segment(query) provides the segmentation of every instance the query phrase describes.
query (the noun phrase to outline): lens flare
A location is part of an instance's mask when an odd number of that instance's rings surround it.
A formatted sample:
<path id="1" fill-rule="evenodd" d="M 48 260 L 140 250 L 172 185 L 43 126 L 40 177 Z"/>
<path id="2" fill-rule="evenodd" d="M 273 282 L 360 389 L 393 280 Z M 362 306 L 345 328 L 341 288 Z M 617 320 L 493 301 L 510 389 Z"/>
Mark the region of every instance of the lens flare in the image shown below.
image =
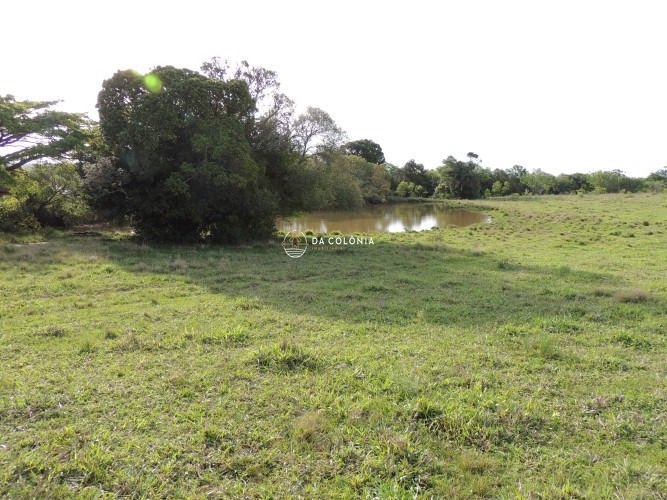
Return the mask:
<path id="1" fill-rule="evenodd" d="M 162 82 L 158 76 L 154 74 L 150 73 L 144 77 L 144 83 L 146 87 L 150 92 L 155 93 L 159 93 L 162 88 Z"/>

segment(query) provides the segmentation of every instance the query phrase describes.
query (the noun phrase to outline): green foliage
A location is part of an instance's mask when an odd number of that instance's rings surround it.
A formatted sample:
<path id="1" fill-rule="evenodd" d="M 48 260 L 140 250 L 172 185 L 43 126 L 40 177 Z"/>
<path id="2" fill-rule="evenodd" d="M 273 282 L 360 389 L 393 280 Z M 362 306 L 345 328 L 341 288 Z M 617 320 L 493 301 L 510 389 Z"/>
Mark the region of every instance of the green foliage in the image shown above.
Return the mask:
<path id="1" fill-rule="evenodd" d="M 555 177 L 539 169 L 538 169 L 521 177 L 521 181 L 528 191 L 534 194 L 546 194 L 551 193 L 555 184 Z"/>
<path id="2" fill-rule="evenodd" d="M 406 181 L 422 188 L 420 196 L 432 196 L 436 186 L 433 177 L 429 175 L 424 166 L 425 165 L 420 164 L 413 160 L 409 160 L 402 168 L 402 178 Z"/>
<path id="3" fill-rule="evenodd" d="M 315 210 L 328 208 L 341 209 L 352 209 L 359 208 L 366 203 L 380 203 L 386 201 L 386 197 L 390 191 L 390 178 L 383 166 L 370 163 L 358 156 L 331 153 L 326 155 L 317 155 L 306 158 L 292 167 L 290 171 L 290 178 L 291 196 L 295 206 L 302 210 Z"/>
<path id="4" fill-rule="evenodd" d="M 612 171 L 599 171 L 588 175 L 588 180 L 595 192 L 602 193 L 614 193 L 624 191 L 634 192 L 639 191 L 643 188 L 643 180 L 626 176 L 621 170 L 614 170 Z"/>
<path id="5" fill-rule="evenodd" d="M 667 167 L 663 167 L 665 168 L 660 169 L 657 171 L 652 173 L 648 176 L 647 180 L 652 181 L 660 181 L 666 183 L 667 183 Z"/>
<path id="6" fill-rule="evenodd" d="M 66 227 L 85 220 L 91 216 L 90 211 L 82 191 L 82 182 L 75 165 L 68 163 L 38 164 L 13 172 L 11 192 L 8 196 L 0 198 L 0 230 L 15 232 L 35 230 L 41 226 Z"/>
<path id="7" fill-rule="evenodd" d="M 9 232 L 28 232 L 37 230 L 40 226 L 34 215 L 30 213 L 26 206 L 20 200 L 13 196 L 0 197 L 0 231 Z"/>
<path id="8" fill-rule="evenodd" d="M 315 107 L 308 107 L 306 112 L 296 118 L 292 125 L 292 139 L 296 149 L 303 159 L 308 153 L 325 153 L 337 150 L 345 137 L 344 133 L 327 112 Z"/>
<path id="9" fill-rule="evenodd" d="M 508 181 L 503 182 L 497 179 L 492 185 L 491 194 L 495 196 L 501 196 L 506 195 L 510 193 L 510 185 Z"/>
<path id="10" fill-rule="evenodd" d="M 12 172 L 32 162 L 47 159 L 61 160 L 66 159 L 76 159 L 78 153 L 84 151 L 90 136 L 91 125 L 84 115 L 59 111 L 51 109 L 58 101 L 16 101 L 12 95 L 0 96 L 0 167 Z M 3 181 L 0 177 L 0 189 Z"/>
<path id="11" fill-rule="evenodd" d="M 398 196 L 403 197 L 420 197 L 424 195 L 424 191 L 423 187 L 412 182 L 405 181 L 401 181 L 396 188 L 396 192 Z"/>
<path id="12" fill-rule="evenodd" d="M 361 195 L 364 201 L 370 203 L 380 203 L 386 201 L 385 197 L 390 193 L 390 178 L 384 167 L 378 164 L 368 161 L 361 157 L 352 155 L 346 156 L 337 156 L 331 165 L 331 169 L 340 173 L 346 172 L 357 181 Z"/>
<path id="13" fill-rule="evenodd" d="M 278 199 L 269 190 L 264 168 L 256 160 L 245 130 L 254 124 L 255 101 L 250 96 L 247 83 L 240 80 L 220 81 L 189 70 L 159 66 L 151 73 L 163 83 L 158 92 L 146 88 L 143 77 L 132 71 L 120 71 L 104 83 L 98 99 L 102 132 L 113 154 L 106 166 L 100 167 L 89 187 L 93 200 L 99 208 L 121 209 L 130 218 L 139 235 L 149 239 L 191 241 L 203 240 L 233 242 L 266 236 L 271 232 Z M 116 206 L 121 198 L 122 206 Z"/>
<path id="14" fill-rule="evenodd" d="M 438 171 L 440 178 L 440 183 L 436 190 L 436 194 L 441 197 L 471 199 L 479 198 L 481 194 L 481 182 L 478 168 L 476 164 L 471 161 L 467 162 L 460 161 L 451 156 L 444 160 L 443 166 L 439 167 Z"/>
<path id="15" fill-rule="evenodd" d="M 331 200 L 326 207 L 337 209 L 354 209 L 362 207 L 364 203 L 363 195 L 358 181 L 346 167 L 339 170 L 332 169 L 329 177 L 332 181 L 330 192 Z"/>
<path id="16" fill-rule="evenodd" d="M 378 143 L 368 139 L 362 139 L 360 140 L 352 141 L 345 144 L 344 149 L 347 154 L 359 156 L 363 158 L 370 163 L 381 164 L 385 164 L 385 157 L 381 147 Z"/>

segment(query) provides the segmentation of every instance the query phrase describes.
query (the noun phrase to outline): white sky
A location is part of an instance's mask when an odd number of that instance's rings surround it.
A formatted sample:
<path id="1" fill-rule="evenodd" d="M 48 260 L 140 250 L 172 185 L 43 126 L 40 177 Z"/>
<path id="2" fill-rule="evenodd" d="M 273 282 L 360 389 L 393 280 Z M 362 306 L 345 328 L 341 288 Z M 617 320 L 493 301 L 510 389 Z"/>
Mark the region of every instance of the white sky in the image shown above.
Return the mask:
<path id="1" fill-rule="evenodd" d="M 2 35 L 6 48 L 0 57 L 0 93 L 35 99 L 64 99 L 63 109 L 87 112 L 96 118 L 95 101 L 102 82 L 118 69 L 133 68 L 143 72 L 163 63 L 195 69 L 212 56 L 247 61 L 278 71 L 283 90 L 303 109 L 310 104 L 327 110 L 352 139 L 369 138 L 381 143 L 388 161 L 401 165 L 412 157 L 432 169 L 449 154 L 462 158 L 469 150 L 479 154 L 485 166 L 505 168 L 518 164 L 555 173 L 619 168 L 632 175 L 645 175 L 667 164 L 667 2 L 595 0 L 385 1 L 198 1 L 10 1 L 2 6 Z"/>

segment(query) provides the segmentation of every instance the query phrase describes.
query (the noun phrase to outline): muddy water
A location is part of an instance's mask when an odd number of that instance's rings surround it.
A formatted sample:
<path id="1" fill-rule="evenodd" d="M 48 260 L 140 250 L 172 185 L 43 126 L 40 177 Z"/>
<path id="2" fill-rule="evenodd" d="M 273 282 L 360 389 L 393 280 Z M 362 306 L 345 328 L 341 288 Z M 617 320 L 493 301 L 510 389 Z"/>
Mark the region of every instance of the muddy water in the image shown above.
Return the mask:
<path id="1" fill-rule="evenodd" d="M 278 220 L 277 228 L 282 231 L 312 231 L 322 233 L 337 231 L 345 234 L 359 232 L 363 233 L 419 231 L 430 229 L 434 227 L 457 226 L 466 226 L 482 222 L 489 221 L 489 217 L 482 213 L 468 210 L 450 209 L 439 203 L 399 203 L 373 206 L 353 211 L 318 211 Z"/>

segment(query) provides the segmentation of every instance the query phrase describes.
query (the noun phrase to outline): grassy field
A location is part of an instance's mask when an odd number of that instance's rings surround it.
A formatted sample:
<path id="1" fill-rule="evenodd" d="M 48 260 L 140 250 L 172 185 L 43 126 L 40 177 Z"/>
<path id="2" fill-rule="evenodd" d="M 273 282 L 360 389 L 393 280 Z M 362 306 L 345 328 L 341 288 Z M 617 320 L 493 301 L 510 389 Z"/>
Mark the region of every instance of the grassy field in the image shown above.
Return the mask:
<path id="1" fill-rule="evenodd" d="M 118 237 L 53 237 L 40 244 L 0 243 L 0 496 L 21 497 L 87 496 L 338 497 L 585 497 L 666 498 L 667 486 L 667 196 L 638 194 L 543 197 L 474 202 L 494 219 L 490 224 L 415 233 L 375 235 L 375 246 L 307 253 L 302 259 L 289 259 L 277 243 L 242 248 L 146 246 Z"/>

